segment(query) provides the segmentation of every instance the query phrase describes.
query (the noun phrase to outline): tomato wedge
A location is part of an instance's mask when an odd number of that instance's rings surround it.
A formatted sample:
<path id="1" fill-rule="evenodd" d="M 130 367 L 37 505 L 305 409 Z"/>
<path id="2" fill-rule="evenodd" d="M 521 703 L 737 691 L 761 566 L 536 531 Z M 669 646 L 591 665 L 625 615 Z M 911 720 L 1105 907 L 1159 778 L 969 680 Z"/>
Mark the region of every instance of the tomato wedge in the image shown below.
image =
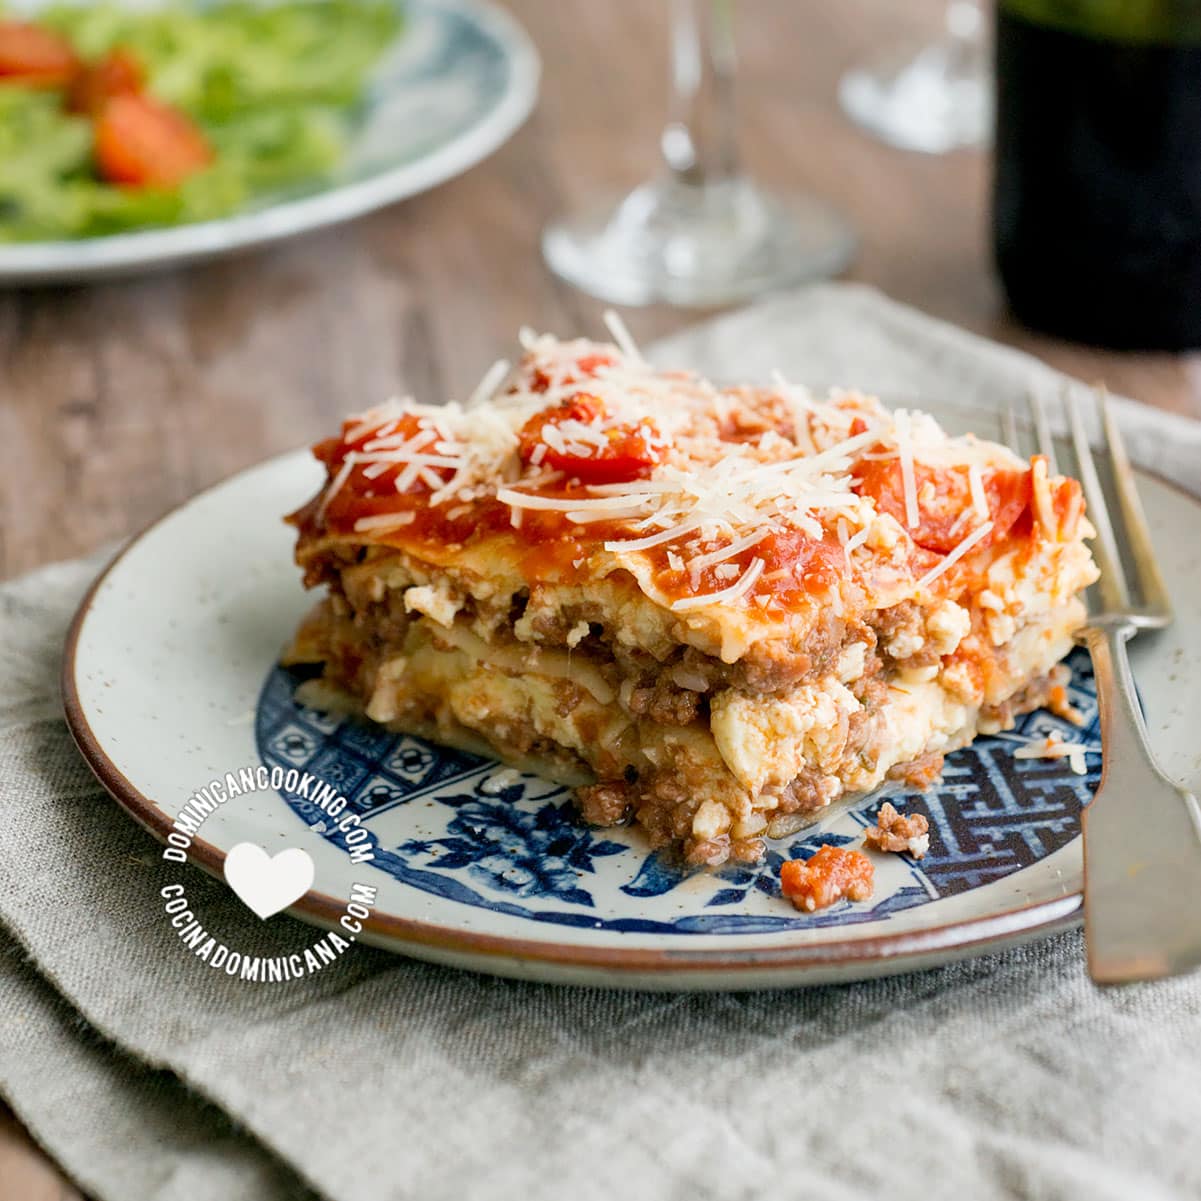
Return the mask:
<path id="1" fill-rule="evenodd" d="M 109 99 L 122 95 L 136 95 L 142 91 L 145 83 L 145 71 L 139 59 L 129 50 L 117 48 L 97 62 L 84 68 L 73 82 L 68 101 L 68 108 L 73 112 L 97 115 Z"/>
<path id="2" fill-rule="evenodd" d="M 185 114 L 148 96 L 124 94 L 110 97 L 102 104 L 95 121 L 95 156 L 100 175 L 110 182 L 138 187 L 174 187 L 209 164 L 213 154 L 202 133 Z"/>
<path id="3" fill-rule="evenodd" d="M 969 470 L 965 467 L 936 468 L 919 462 L 914 465 L 915 484 L 919 499 L 933 485 L 933 498 L 919 502 L 919 525 L 908 531 L 917 545 L 936 553 L 948 554 L 974 527 L 962 521 L 962 514 L 972 503 Z M 984 544 L 995 543 L 1005 537 L 1031 502 L 1030 471 L 1001 468 L 986 470 L 981 478 L 993 528 Z M 874 498 L 878 509 L 893 516 L 902 526 L 907 526 L 902 469 L 899 459 L 861 460 L 853 471 L 859 482 L 855 489 L 858 495 Z"/>
<path id="4" fill-rule="evenodd" d="M 10 21 L 0 21 L 0 84 L 9 83 L 33 87 L 56 88 L 69 86 L 80 70 L 80 62 L 68 41 L 52 31 L 32 24 Z"/>
<path id="5" fill-rule="evenodd" d="M 545 466 L 588 484 L 601 484 L 627 482 L 647 476 L 659 460 L 660 454 L 654 443 L 656 431 L 648 423 L 636 425 L 622 424 L 602 429 L 599 422 L 605 410 L 598 398 L 585 394 L 580 394 L 532 417 L 519 433 L 521 459 L 528 464 Z M 549 426 L 562 430 L 566 451 L 546 440 L 544 429 Z M 581 437 L 580 425 L 589 427 L 594 433 L 586 438 Z"/>

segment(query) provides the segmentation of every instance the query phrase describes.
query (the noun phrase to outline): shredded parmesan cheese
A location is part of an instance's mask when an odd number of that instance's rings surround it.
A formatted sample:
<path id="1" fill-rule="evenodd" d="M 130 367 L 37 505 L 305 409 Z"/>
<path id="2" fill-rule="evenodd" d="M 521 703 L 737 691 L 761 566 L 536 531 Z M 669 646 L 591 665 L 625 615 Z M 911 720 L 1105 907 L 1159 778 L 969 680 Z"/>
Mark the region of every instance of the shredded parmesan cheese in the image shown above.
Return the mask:
<path id="1" fill-rule="evenodd" d="M 724 562 L 761 542 L 768 532 L 765 527 L 728 543 L 714 552 L 694 557 L 691 561 L 692 566 L 702 570 L 710 566 Z"/>
<path id="2" fill-rule="evenodd" d="M 606 326 L 624 355 L 637 364 L 643 364 L 644 361 L 638 347 L 618 313 L 613 310 L 606 310 L 603 317 Z"/>
<path id="3" fill-rule="evenodd" d="M 989 534 L 993 528 L 993 521 L 988 521 L 976 529 L 953 548 L 940 563 L 933 568 L 917 582 L 916 589 L 920 591 L 928 586 L 958 561 L 973 547 Z"/>
<path id="4" fill-rule="evenodd" d="M 316 520 L 319 526 L 324 522 L 325 515 L 331 502 L 344 485 L 354 467 L 357 457 L 353 452 L 346 455 L 342 465 L 325 491 L 319 504 L 316 514 Z"/>
<path id="5" fill-rule="evenodd" d="M 494 500 L 507 507 L 511 527 L 520 530 L 525 512 L 559 514 L 576 538 L 599 526 L 595 541 L 611 556 L 641 555 L 663 547 L 667 566 L 693 593 L 674 602 L 684 609 L 737 601 L 744 593 L 796 574 L 792 562 L 777 563 L 764 581 L 765 545 L 785 533 L 821 541 L 836 534 L 849 574 L 860 546 L 885 546 L 877 502 L 860 494 L 853 474 L 860 459 L 897 460 L 904 494 L 904 524 L 913 531 L 937 496 L 935 477 L 918 486 L 917 462 L 938 469 L 967 465 L 971 500 L 954 523 L 955 548 L 917 582 L 918 590 L 932 584 L 993 529 L 985 479 L 990 466 L 1005 459 L 1001 448 L 969 438 L 950 438 L 928 414 L 903 409 L 890 416 L 872 397 L 837 391 L 821 402 L 777 372 L 771 388 L 719 388 L 690 372 L 660 373 L 647 364 L 619 316 L 608 312 L 604 317 L 614 344 L 566 341 L 522 330 L 523 357 L 515 367 L 500 359 L 485 372 L 466 404 L 425 405 L 400 397 L 351 418 L 344 427 L 343 458 L 316 504 L 318 526 L 349 480 L 369 496 L 405 495 L 408 506 L 401 514 L 373 514 L 355 524 L 360 532 L 400 527 L 413 521 L 412 500 L 456 519 L 470 519 L 475 505 Z M 628 482 L 592 482 L 571 470 L 570 460 L 600 459 L 614 443 L 614 429 L 624 438 L 634 429 L 650 454 L 644 470 Z M 1055 521 L 1045 465 L 1034 460 L 1034 510 L 1044 528 Z M 583 392 L 590 404 L 569 415 L 554 410 Z M 731 586 L 699 595 L 705 575 Z M 553 454 L 560 470 L 548 471 L 546 455 Z M 747 552 L 757 552 L 745 571 L 740 561 Z M 837 589 L 828 603 L 842 607 Z M 378 492 L 362 483 L 381 480 Z"/>
<path id="6" fill-rule="evenodd" d="M 974 462 L 969 465 L 968 471 L 970 491 L 975 512 L 981 521 L 987 521 L 991 515 L 987 498 L 984 487 L 982 469 L 980 463 Z"/>
<path id="7" fill-rule="evenodd" d="M 385 425 L 404 411 L 404 406 L 413 402 L 411 398 L 390 397 L 384 404 L 368 410 L 351 418 L 357 423 L 348 429 L 344 435 L 344 442 L 354 443 L 371 431 Z"/>
<path id="8" fill-rule="evenodd" d="M 750 590 L 763 571 L 765 565 L 763 559 L 755 558 L 737 581 L 728 588 L 715 593 L 681 598 L 672 603 L 671 608 L 675 611 L 683 611 L 720 604 L 729 604 L 738 599 Z"/>
<path id="9" fill-rule="evenodd" d="M 467 407 L 472 408 L 492 399 L 496 391 L 510 370 L 510 365 L 507 360 L 501 359 L 493 363 L 481 380 L 467 402 Z"/>
<path id="10" fill-rule="evenodd" d="M 911 416 L 908 410 L 896 410 L 894 417 L 894 429 L 901 469 L 907 528 L 914 529 L 920 524 L 912 440 Z"/>
<path id="11" fill-rule="evenodd" d="M 872 532 L 870 526 L 865 526 L 844 543 L 844 553 L 846 565 L 850 570 L 852 563 L 852 553 L 860 546 L 866 543 Z"/>
<path id="12" fill-rule="evenodd" d="M 1047 538 L 1056 538 L 1058 531 L 1058 525 L 1055 516 L 1048 475 L 1048 466 L 1046 458 L 1040 454 L 1031 459 L 1031 479 L 1033 506 L 1039 525 Z"/>
<path id="13" fill-rule="evenodd" d="M 413 522 L 417 516 L 412 510 L 388 514 L 382 514 L 363 517 L 356 520 L 354 524 L 354 531 L 359 532 L 377 531 L 402 527 Z"/>
<path id="14" fill-rule="evenodd" d="M 1091 754 L 1101 754 L 1101 748 L 1066 741 L 1055 731 L 1045 737 L 1037 739 L 1028 739 L 1018 735 L 1004 734 L 1000 736 L 1007 740 L 1022 743 L 1013 752 L 1015 759 L 1023 760 L 1032 759 L 1053 759 L 1066 758 L 1074 774 L 1087 775 L 1086 755 Z"/>
<path id="15" fill-rule="evenodd" d="M 511 508 L 565 512 L 580 511 L 617 512 L 637 507 L 645 501 L 652 499 L 651 493 L 635 493 L 629 496 L 573 497 L 551 497 L 532 494 L 502 487 L 497 493 L 497 498 Z"/>

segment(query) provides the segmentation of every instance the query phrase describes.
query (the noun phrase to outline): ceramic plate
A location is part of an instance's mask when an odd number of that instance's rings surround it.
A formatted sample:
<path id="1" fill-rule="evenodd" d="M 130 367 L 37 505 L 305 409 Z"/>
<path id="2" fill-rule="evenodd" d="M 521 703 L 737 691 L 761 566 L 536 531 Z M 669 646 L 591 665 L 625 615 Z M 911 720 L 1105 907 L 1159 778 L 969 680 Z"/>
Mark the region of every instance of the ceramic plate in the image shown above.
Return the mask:
<path id="1" fill-rule="evenodd" d="M 398 0 L 405 14 L 404 28 L 377 68 L 365 103 L 336 176 L 307 193 L 283 199 L 260 198 L 257 205 L 225 219 L 98 238 L 54 242 L 0 244 L 0 283 L 38 283 L 92 279 L 179 264 L 263 244 L 350 219 L 424 191 L 467 170 L 499 147 L 522 123 L 535 102 L 540 68 L 537 54 L 525 33 L 506 12 L 478 0 Z M 35 10 L 43 0 L 28 0 L 17 9 Z"/>
<path id="2" fill-rule="evenodd" d="M 293 699 L 296 678 L 274 665 L 277 655 L 311 600 L 301 589 L 282 515 L 311 495 L 323 477 L 306 451 L 257 466 L 197 497 L 138 537 L 102 576 L 79 610 L 67 647 L 63 680 L 68 718 L 78 744 L 103 783 L 134 818 L 162 839 L 189 793 L 225 771 L 261 762 L 312 774 L 344 793 L 369 833 L 374 861 L 354 866 L 343 837 L 308 798 L 284 791 L 238 798 L 208 818 L 193 849 L 195 861 L 218 876 L 227 849 L 248 840 L 272 850 L 301 845 L 316 861 L 315 886 L 291 911 L 318 926 L 338 919 L 354 880 L 369 876 L 379 895 L 366 940 L 405 954 L 494 973 L 564 982 L 675 989 L 803 985 L 915 969 L 1049 933 L 1079 921 L 1082 875 L 1078 819 L 1099 775 L 1100 754 L 1089 753 L 1087 776 L 1074 775 L 1064 761 L 1016 760 L 1010 740 L 986 738 L 949 757 L 941 785 L 904 803 L 931 819 L 931 851 L 923 860 L 879 855 L 874 899 L 803 916 L 778 894 L 779 866 L 785 858 L 807 857 L 822 843 L 857 845 L 880 802 L 879 796 L 771 847 L 765 865 L 687 874 L 647 850 L 634 831 L 590 829 L 576 822 L 564 790 L 476 758 L 305 709 Z M 1180 770 L 1194 743 L 1179 680 L 1201 678 L 1201 625 L 1193 615 L 1157 638 L 1140 638 L 1133 655 L 1154 739 L 1170 769 Z M 1179 597 L 1201 595 L 1201 559 L 1194 550 L 1201 504 L 1163 482 L 1142 476 L 1143 494 L 1172 591 Z M 1077 651 L 1072 699 L 1089 720 L 1082 732 L 1041 711 L 1022 719 L 1022 734 L 1057 730 L 1097 748 L 1095 706 L 1087 657 Z M 971 418 L 934 409 L 951 429 L 965 429 Z"/>

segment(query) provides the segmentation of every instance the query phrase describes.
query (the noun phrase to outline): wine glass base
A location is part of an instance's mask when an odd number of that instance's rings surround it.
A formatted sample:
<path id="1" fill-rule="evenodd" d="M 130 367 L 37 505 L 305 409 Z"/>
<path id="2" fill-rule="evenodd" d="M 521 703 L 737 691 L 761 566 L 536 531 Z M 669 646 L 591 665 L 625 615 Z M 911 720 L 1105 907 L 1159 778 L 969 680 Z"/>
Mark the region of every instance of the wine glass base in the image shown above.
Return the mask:
<path id="1" fill-rule="evenodd" d="M 962 148 L 987 146 L 991 139 L 992 101 L 990 73 L 985 54 L 976 47 L 966 48 L 960 43 L 948 40 L 868 66 L 849 71 L 840 81 L 839 96 L 843 109 L 852 120 L 883 141 L 898 148 L 938 155 Z"/>
<path id="2" fill-rule="evenodd" d="M 543 232 L 542 247 L 546 262 L 557 275 L 589 294 L 627 307 L 662 302 L 680 307 L 717 308 L 791 285 L 834 276 L 849 264 L 857 244 L 854 232 L 834 210 L 806 195 L 784 200 L 768 196 L 743 179 L 693 188 L 671 178 L 644 185 L 625 197 L 550 226 Z"/>

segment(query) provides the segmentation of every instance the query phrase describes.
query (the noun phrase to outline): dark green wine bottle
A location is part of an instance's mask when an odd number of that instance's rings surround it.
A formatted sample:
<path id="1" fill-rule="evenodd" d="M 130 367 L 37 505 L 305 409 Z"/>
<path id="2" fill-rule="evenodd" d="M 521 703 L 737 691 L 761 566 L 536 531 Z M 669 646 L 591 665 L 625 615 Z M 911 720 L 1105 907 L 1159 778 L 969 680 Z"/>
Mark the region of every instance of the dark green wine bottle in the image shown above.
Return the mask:
<path id="1" fill-rule="evenodd" d="M 993 223 L 995 259 L 1013 312 L 1026 324 L 1057 335 L 1113 348 L 1174 350 L 1201 347 L 1201 0 L 998 0 L 996 45 L 997 117 Z"/>

